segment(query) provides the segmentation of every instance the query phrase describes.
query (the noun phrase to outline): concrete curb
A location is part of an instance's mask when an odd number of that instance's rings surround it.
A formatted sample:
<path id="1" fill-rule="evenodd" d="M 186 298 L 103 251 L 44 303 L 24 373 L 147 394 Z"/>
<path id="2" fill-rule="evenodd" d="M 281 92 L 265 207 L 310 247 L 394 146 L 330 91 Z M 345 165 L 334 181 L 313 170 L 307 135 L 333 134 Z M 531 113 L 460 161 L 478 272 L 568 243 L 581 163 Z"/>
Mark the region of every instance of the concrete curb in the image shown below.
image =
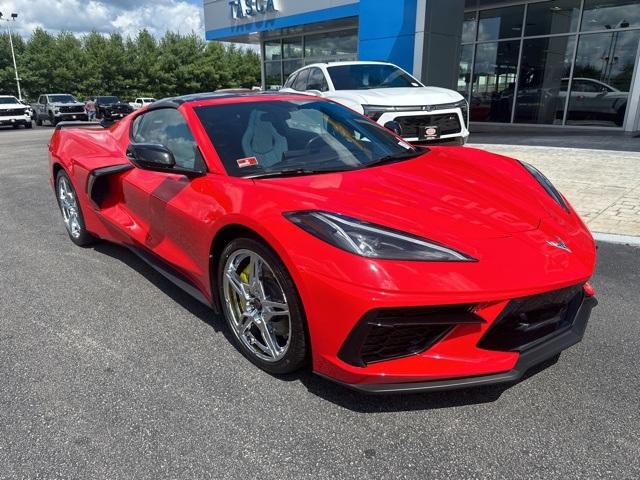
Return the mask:
<path id="1" fill-rule="evenodd" d="M 621 244 L 631 245 L 636 246 L 640 246 L 640 237 L 620 235 L 596 233 L 592 233 L 594 240 L 603 242 Z"/>

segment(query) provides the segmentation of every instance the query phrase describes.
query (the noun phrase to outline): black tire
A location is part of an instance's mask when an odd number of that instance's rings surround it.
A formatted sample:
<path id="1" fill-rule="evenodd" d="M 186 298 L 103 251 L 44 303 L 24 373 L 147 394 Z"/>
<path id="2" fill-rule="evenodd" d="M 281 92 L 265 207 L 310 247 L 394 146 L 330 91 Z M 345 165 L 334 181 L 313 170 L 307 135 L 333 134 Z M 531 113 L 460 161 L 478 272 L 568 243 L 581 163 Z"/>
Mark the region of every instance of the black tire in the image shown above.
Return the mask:
<path id="1" fill-rule="evenodd" d="M 33 126 L 31 121 L 29 121 L 29 122 L 25 124 L 25 128 L 27 129 L 31 129 Z"/>
<path id="2" fill-rule="evenodd" d="M 222 307 L 228 325 L 241 352 L 253 363 L 265 371 L 274 374 L 285 374 L 300 369 L 308 363 L 309 353 L 309 344 L 303 305 L 294 283 L 284 264 L 277 254 L 263 241 L 249 238 L 239 238 L 230 242 L 222 252 L 218 268 L 218 285 Z M 246 293 L 250 299 L 239 294 L 239 289 Z M 252 265 L 259 265 L 255 272 L 251 272 Z M 250 314 L 242 317 L 242 313 Z"/>
<path id="3" fill-rule="evenodd" d="M 42 126 L 42 120 L 37 116 L 35 121 L 37 126 Z"/>
<path id="4" fill-rule="evenodd" d="M 67 232 L 72 242 L 79 246 L 86 246 L 96 242 L 98 239 L 87 231 L 81 207 L 77 197 L 76 191 L 68 175 L 64 170 L 60 170 L 56 177 L 55 186 L 56 197 Z"/>
<path id="5" fill-rule="evenodd" d="M 49 120 L 52 126 L 55 127 L 57 124 L 58 123 L 53 113 L 50 113 L 49 116 Z"/>

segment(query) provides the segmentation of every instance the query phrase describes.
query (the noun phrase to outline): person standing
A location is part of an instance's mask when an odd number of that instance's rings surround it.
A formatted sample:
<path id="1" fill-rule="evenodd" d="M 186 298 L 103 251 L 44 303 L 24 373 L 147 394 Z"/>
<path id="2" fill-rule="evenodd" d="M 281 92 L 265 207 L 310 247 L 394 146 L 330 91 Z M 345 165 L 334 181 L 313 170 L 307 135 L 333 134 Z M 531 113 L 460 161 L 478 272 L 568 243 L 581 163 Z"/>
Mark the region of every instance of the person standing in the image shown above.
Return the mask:
<path id="1" fill-rule="evenodd" d="M 85 110 L 87 114 L 88 120 L 89 121 L 94 121 L 96 118 L 96 106 L 94 101 L 90 98 L 88 98 L 85 104 Z"/>

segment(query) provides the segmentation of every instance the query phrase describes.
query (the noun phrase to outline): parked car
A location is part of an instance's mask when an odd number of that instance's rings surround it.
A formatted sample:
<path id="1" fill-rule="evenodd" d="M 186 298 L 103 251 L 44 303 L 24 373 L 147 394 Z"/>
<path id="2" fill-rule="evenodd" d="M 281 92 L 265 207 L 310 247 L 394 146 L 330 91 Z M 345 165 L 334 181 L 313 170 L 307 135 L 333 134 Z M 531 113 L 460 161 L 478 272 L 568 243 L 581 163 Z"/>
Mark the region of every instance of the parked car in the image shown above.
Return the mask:
<path id="1" fill-rule="evenodd" d="M 468 137 L 468 106 L 464 97 L 455 91 L 437 87 L 427 87 L 408 73 L 395 65 L 383 62 L 336 62 L 312 64 L 293 72 L 288 78 L 281 92 L 307 92 L 336 101 L 400 133 L 406 140 L 414 142 L 449 143 L 464 144 Z"/>
<path id="2" fill-rule="evenodd" d="M 147 105 L 156 101 L 156 99 L 151 97 L 137 97 L 133 102 L 129 102 L 129 105 L 134 109 L 132 110 L 137 110 L 141 108 L 146 105 Z"/>
<path id="3" fill-rule="evenodd" d="M 535 70 L 521 77 L 517 92 L 515 117 L 516 121 L 525 122 L 552 124 L 563 117 L 567 95 L 570 94 L 567 116 L 567 120 L 576 120 L 598 122 L 610 122 L 618 126 L 622 126 L 624 121 L 629 93 L 621 91 L 596 79 L 577 77 L 573 79 L 569 90 L 569 77 L 549 82 L 545 88 L 543 81 L 543 71 Z M 507 88 L 497 95 L 492 105 L 490 116 L 491 120 L 507 122 L 511 120 L 511 113 L 513 106 L 515 83 L 511 83 Z"/>
<path id="4" fill-rule="evenodd" d="M 78 101 L 72 94 L 57 93 L 59 94 L 43 94 L 39 96 L 38 102 L 32 105 L 35 115 L 36 125 L 41 126 L 43 121 L 48 121 L 55 127 L 59 121 L 87 120 L 87 115 L 84 109 L 84 103 Z"/>
<path id="5" fill-rule="evenodd" d="M 610 121 L 619 126 L 623 125 L 629 94 L 598 80 L 589 78 L 575 77 L 571 83 L 570 96 L 568 110 L 568 120 L 599 120 Z M 558 110 L 562 114 L 569 84 L 569 78 L 562 78 Z"/>
<path id="6" fill-rule="evenodd" d="M 10 95 L 0 95 L 0 126 L 6 126 L 10 125 L 16 128 L 22 125 L 26 128 L 32 128 L 31 111 L 31 106 L 25 105 L 15 97 Z"/>
<path id="7" fill-rule="evenodd" d="M 134 108 L 129 104 L 122 101 L 117 96 L 97 96 L 94 100 L 96 107 L 96 117 L 108 121 L 119 120 L 134 111 Z"/>
<path id="8" fill-rule="evenodd" d="M 596 299 L 588 281 L 593 272 L 597 250 L 588 229 L 566 200 L 536 168 L 516 160 L 467 147 L 416 147 L 374 122 L 337 103 L 307 95 L 211 93 L 164 99 L 132 114 L 108 129 L 97 123 L 58 126 L 51 139 L 49 151 L 50 178 L 70 240 L 81 247 L 102 239 L 126 246 L 200 301 L 223 313 L 239 350 L 264 371 L 281 375 L 311 364 L 314 373 L 366 392 L 414 391 L 482 385 L 516 380 L 529 368 L 580 341 Z"/>

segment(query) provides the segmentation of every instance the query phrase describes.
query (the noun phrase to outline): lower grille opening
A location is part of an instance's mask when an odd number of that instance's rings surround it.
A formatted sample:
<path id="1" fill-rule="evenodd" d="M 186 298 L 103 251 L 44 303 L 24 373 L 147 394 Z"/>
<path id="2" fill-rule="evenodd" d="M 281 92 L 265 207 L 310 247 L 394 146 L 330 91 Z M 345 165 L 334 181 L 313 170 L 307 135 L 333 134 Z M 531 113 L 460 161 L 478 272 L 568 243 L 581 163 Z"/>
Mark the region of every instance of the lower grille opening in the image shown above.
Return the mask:
<path id="1" fill-rule="evenodd" d="M 401 125 L 403 137 L 419 137 L 419 127 L 431 126 L 435 126 L 439 128 L 441 135 L 460 133 L 462 129 L 458 115 L 454 113 L 449 113 L 445 114 L 438 114 L 407 116 L 399 116 L 394 119 Z"/>
<path id="2" fill-rule="evenodd" d="M 565 330 L 571 326 L 584 297 L 582 284 L 511 301 L 501 315 L 487 331 L 477 344 L 479 348 L 490 350 L 509 351 L 521 352 Z"/>
<path id="3" fill-rule="evenodd" d="M 485 323 L 484 319 L 470 312 L 475 308 L 476 304 L 465 304 L 463 305 L 452 305 L 398 308 L 379 309 L 371 311 L 364 315 L 349 334 L 338 354 L 338 358 L 351 365 L 364 367 L 369 364 L 410 356 L 424 352 L 444 338 L 458 324 L 480 324 Z"/>
<path id="4" fill-rule="evenodd" d="M 374 363 L 421 353 L 434 344 L 454 327 L 450 325 L 422 325 L 420 326 L 372 326 L 371 330 L 360 350 L 361 359 L 366 364 Z"/>

